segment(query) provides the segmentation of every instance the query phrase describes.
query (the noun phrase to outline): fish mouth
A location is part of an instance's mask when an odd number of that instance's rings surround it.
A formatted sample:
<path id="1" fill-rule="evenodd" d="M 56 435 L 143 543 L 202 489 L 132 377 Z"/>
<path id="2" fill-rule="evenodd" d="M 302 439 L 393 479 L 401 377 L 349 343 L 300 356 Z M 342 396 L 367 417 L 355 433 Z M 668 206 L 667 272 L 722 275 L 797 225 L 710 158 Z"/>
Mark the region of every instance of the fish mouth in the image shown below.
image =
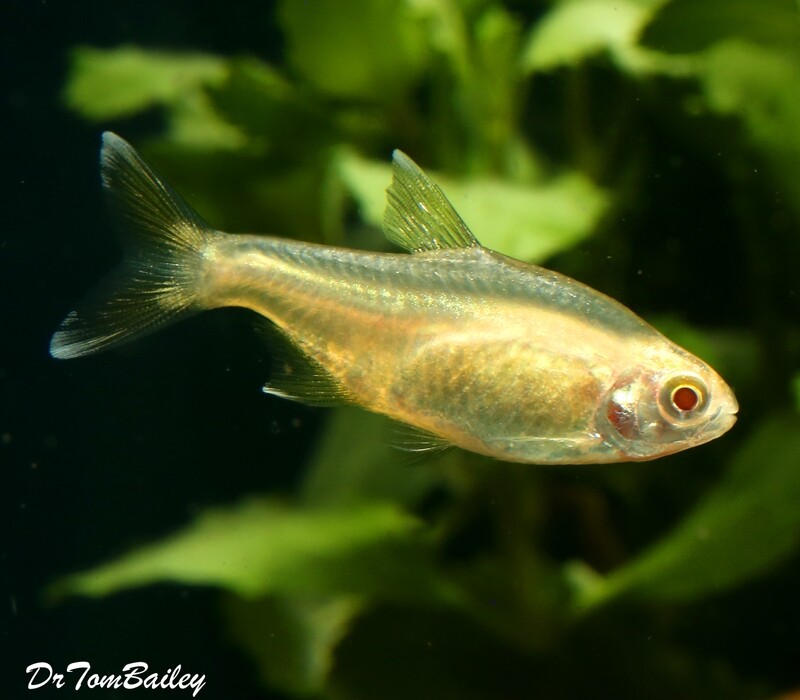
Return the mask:
<path id="1" fill-rule="evenodd" d="M 721 407 L 708 421 L 703 428 L 677 441 L 667 448 L 655 454 L 641 457 L 636 461 L 642 461 L 654 459 L 674 454 L 711 442 L 724 434 L 733 427 L 738 418 L 735 412 L 730 412 Z"/>
<path id="2" fill-rule="evenodd" d="M 720 435 L 721 434 L 728 431 L 736 422 L 738 418 L 736 410 L 733 412 L 728 412 L 722 413 L 719 417 L 719 423 L 718 425 L 721 429 Z"/>
<path id="3" fill-rule="evenodd" d="M 696 435 L 697 444 L 702 444 L 721 436 L 733 427 L 737 420 L 738 405 L 734 398 L 731 406 L 721 406 L 708 422 L 705 428 Z"/>
<path id="4" fill-rule="evenodd" d="M 724 427 L 721 434 L 730 429 L 736 422 L 738 418 L 739 404 L 731 390 L 729 395 L 727 404 L 720 407 L 715 418 L 719 418 Z"/>
<path id="5" fill-rule="evenodd" d="M 726 413 L 734 416 L 734 423 L 739 410 L 739 405 L 737 399 L 733 393 L 729 388 L 729 393 Z M 721 406 L 720 411 L 723 410 Z"/>

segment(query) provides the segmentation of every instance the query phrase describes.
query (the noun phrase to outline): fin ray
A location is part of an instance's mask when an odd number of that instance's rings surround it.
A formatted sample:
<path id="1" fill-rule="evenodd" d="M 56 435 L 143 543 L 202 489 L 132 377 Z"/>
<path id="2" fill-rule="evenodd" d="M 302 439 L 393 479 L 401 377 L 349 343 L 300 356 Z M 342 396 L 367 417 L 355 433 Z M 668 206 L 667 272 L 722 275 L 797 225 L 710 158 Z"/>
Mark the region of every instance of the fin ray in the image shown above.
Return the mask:
<path id="1" fill-rule="evenodd" d="M 214 232 L 183 200 L 136 152 L 127 142 L 111 132 L 104 132 L 101 154 L 101 175 L 113 216 L 123 237 L 126 253 L 122 265 L 110 275 L 74 310 L 66 317 L 51 340 L 50 352 L 53 357 L 63 359 L 78 357 L 110 348 L 151 332 L 164 325 L 198 310 L 197 279 L 202 263 L 202 253 Z"/>
<path id="2" fill-rule="evenodd" d="M 401 451 L 420 455 L 441 453 L 453 447 L 451 443 L 439 436 L 423 429 L 404 423 L 395 421 L 393 427 L 394 439 L 392 443 L 395 448 Z"/>
<path id="3" fill-rule="evenodd" d="M 412 252 L 471 247 L 480 245 L 477 240 L 438 186 L 403 152 L 395 150 L 393 154 L 393 180 L 387 191 L 387 203 L 384 215 L 383 227 L 386 237 L 392 242 Z"/>
<path id="4" fill-rule="evenodd" d="M 272 356 L 272 366 L 270 378 L 262 388 L 262 392 L 314 406 L 338 406 L 347 404 L 352 402 L 348 393 L 324 367 L 304 352 L 280 329 L 269 321 L 259 319 L 255 324 L 259 334 L 268 346 Z"/>

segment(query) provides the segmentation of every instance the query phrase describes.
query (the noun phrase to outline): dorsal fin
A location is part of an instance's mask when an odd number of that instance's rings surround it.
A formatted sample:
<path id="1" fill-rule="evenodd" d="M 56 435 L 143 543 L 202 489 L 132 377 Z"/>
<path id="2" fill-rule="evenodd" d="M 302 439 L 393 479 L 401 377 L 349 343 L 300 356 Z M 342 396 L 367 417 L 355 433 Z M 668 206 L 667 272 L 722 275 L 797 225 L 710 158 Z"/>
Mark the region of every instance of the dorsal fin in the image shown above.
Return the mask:
<path id="1" fill-rule="evenodd" d="M 346 404 L 351 402 L 348 392 L 316 361 L 305 353 L 273 323 L 259 319 L 255 324 L 258 333 L 268 346 L 271 354 L 271 372 L 269 380 L 262 388 L 263 392 L 310 405 L 321 406 L 334 406 Z"/>
<path id="2" fill-rule="evenodd" d="M 466 248 L 480 245 L 477 240 L 442 192 L 409 157 L 396 149 L 393 153 L 393 180 L 387 191 L 387 203 L 384 215 L 383 227 L 386 237 L 392 242 L 412 252 L 428 251 L 452 248 Z"/>

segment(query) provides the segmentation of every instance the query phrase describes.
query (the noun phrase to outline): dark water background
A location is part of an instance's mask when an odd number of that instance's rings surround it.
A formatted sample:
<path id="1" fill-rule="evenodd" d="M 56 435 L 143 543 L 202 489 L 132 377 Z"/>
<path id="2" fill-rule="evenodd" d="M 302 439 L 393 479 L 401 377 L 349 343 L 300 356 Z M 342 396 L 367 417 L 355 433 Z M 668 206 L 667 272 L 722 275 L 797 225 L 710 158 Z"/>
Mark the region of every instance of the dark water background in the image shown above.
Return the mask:
<path id="1" fill-rule="evenodd" d="M 88 362 L 58 363 L 47 355 L 49 336 L 77 298 L 116 262 L 119 250 L 110 229 L 100 189 L 98 163 L 100 129 L 85 124 L 62 108 L 60 98 L 70 48 L 80 43 L 107 47 L 129 42 L 227 53 L 272 46 L 280 53 L 279 36 L 264 42 L 271 8 L 263 2 L 238 2 L 233 7 L 211 2 L 140 3 L 126 2 L 10 2 L 0 7 L 0 43 L 3 230 L 0 234 L 0 423 L 4 536 L 0 559 L 0 632 L 8 651 L 0 657 L 0 695 L 5 698 L 27 697 L 25 667 L 44 660 L 61 672 L 70 661 L 89 660 L 99 673 L 116 673 L 126 663 L 142 659 L 161 672 L 180 662 L 185 670 L 213 677 L 213 688 L 203 690 L 205 698 L 269 696 L 255 685 L 248 661 L 221 637 L 213 591 L 157 586 L 101 601 L 71 600 L 53 607 L 42 604 L 42 590 L 56 575 L 87 567 L 175 529 L 204 506 L 229 502 L 244 494 L 289 487 L 313 434 L 319 413 L 265 397 L 258 389 L 267 376 L 260 349 L 252 337 L 246 319 L 234 313 L 182 325 L 159 336 L 157 345 Z M 60 691 L 40 689 L 30 697 L 66 697 L 73 692 L 68 686 Z M 133 139 L 144 123 L 127 126 L 126 136 Z"/>

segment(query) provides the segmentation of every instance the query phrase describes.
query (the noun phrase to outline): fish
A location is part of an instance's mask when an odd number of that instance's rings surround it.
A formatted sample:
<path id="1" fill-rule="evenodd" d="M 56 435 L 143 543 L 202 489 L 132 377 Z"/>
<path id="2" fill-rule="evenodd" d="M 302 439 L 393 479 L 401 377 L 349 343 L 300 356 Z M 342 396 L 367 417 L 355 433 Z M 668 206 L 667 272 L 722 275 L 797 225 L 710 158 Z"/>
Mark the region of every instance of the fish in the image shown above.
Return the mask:
<path id="1" fill-rule="evenodd" d="M 436 184 L 404 152 L 394 150 L 383 227 L 388 240 L 408 252 L 361 251 L 269 236 L 224 233 L 209 226 L 125 140 L 109 131 L 103 134 L 100 175 L 127 252 L 122 262 L 83 303 L 69 313 L 51 339 L 50 352 L 55 359 L 75 358 L 114 348 L 202 310 L 232 306 L 256 311 L 272 352 L 272 371 L 264 392 L 313 405 L 354 404 L 410 427 L 433 447 L 454 446 L 503 461 L 544 465 L 646 461 L 700 445 L 723 435 L 735 424 L 738 405 L 732 390 L 710 366 L 671 341 L 622 304 L 562 274 L 508 257 L 482 246 Z"/>

